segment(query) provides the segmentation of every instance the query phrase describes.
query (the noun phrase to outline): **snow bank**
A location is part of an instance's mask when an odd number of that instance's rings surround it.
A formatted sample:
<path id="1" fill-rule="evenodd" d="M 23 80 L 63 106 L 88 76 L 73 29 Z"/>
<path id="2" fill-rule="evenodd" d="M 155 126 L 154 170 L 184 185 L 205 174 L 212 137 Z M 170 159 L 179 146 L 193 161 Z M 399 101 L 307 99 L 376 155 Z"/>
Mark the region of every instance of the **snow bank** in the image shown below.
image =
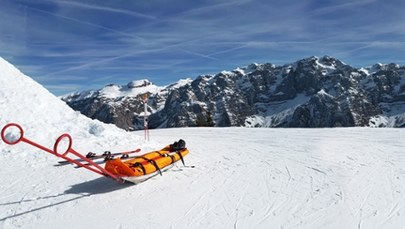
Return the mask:
<path id="1" fill-rule="evenodd" d="M 73 110 L 62 101 L 29 77 L 25 75 L 5 60 L 0 58 L 0 128 L 11 122 L 20 124 L 23 128 L 27 137 L 29 137 L 48 147 L 52 146 L 56 138 L 63 133 L 68 133 L 72 135 L 73 139 L 73 145 L 84 151 L 95 150 L 101 150 L 117 148 L 117 150 L 130 147 L 134 148 L 137 143 L 143 143 L 141 138 L 127 133 L 113 125 L 108 125 L 95 120 L 90 119 Z M 92 141 L 99 142 L 92 146 L 95 148 L 89 148 L 87 143 Z"/>

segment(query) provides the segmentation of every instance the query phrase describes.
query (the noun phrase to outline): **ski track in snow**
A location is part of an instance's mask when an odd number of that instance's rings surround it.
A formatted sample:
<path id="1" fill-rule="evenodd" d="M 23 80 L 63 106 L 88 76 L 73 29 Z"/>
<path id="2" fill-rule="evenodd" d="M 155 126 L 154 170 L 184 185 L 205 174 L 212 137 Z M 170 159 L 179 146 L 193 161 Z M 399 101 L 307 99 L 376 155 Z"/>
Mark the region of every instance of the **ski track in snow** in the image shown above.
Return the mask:
<path id="1" fill-rule="evenodd" d="M 193 168 L 183 167 L 180 163 L 163 174 L 138 185 L 120 184 L 87 171 L 69 166 L 53 167 L 58 158 L 24 145 L 7 146 L 1 142 L 0 170 L 0 228 L 73 228 L 90 228 L 96 226 L 100 228 L 293 228 L 401 228 L 405 223 L 405 155 L 402 140 L 402 129 L 349 128 L 345 129 L 261 129 L 239 128 L 183 128 L 151 130 L 151 137 L 157 142 L 170 142 L 182 138 L 186 140 L 190 153 L 185 158 L 186 164 L 197 166 Z M 82 148 L 86 148 L 87 142 L 76 142 Z M 141 136 L 143 132 L 134 132 L 131 134 Z"/>

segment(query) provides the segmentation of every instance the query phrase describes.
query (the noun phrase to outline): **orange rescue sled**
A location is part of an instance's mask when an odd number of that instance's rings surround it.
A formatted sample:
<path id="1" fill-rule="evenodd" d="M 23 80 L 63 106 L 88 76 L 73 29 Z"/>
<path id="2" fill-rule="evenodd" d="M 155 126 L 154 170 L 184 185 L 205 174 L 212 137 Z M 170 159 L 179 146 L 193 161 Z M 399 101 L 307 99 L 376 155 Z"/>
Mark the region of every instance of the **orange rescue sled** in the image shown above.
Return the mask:
<path id="1" fill-rule="evenodd" d="M 113 174 L 117 175 L 121 177 L 137 176 L 141 176 L 150 174 L 155 172 L 159 172 L 166 167 L 178 161 L 179 159 L 183 161 L 183 157 L 189 153 L 188 149 L 184 148 L 174 152 L 170 152 L 170 145 L 161 150 L 148 153 L 141 156 L 130 159 L 124 161 L 119 158 L 106 161 L 105 169 Z"/>

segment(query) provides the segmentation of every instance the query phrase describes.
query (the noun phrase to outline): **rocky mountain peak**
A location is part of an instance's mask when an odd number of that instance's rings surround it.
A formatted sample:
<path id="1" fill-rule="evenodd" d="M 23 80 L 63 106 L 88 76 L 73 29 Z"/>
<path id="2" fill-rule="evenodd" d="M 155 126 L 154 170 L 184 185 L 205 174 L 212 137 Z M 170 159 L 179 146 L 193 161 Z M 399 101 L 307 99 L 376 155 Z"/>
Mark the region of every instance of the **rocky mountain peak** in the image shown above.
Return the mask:
<path id="1" fill-rule="evenodd" d="M 335 58 L 328 56 L 319 57 L 313 56 L 282 66 L 277 66 L 271 63 L 257 64 L 252 64 L 229 71 L 223 71 L 215 75 L 200 75 L 194 80 L 189 79 L 180 81 L 165 87 L 159 87 L 146 80 L 139 80 L 133 81 L 124 86 L 111 86 L 108 90 L 104 89 L 83 93 L 87 96 L 79 95 L 74 99 L 63 98 L 70 106 L 93 118 L 99 119 L 105 122 L 114 123 L 125 129 L 137 129 L 144 128 L 141 115 L 143 111 L 142 94 L 149 93 L 148 107 L 150 128 L 189 126 L 242 126 L 265 127 L 321 127 L 350 126 L 376 126 L 371 120 L 379 126 L 405 126 L 405 72 L 405 68 L 395 64 L 384 65 L 380 64 L 369 68 L 357 69 Z"/>
<path id="2" fill-rule="evenodd" d="M 138 80 L 132 81 L 127 84 L 127 87 L 131 89 L 132 88 L 138 88 L 145 87 L 151 85 L 152 85 L 152 81 L 151 83 L 148 79 L 141 79 L 143 80 Z"/>

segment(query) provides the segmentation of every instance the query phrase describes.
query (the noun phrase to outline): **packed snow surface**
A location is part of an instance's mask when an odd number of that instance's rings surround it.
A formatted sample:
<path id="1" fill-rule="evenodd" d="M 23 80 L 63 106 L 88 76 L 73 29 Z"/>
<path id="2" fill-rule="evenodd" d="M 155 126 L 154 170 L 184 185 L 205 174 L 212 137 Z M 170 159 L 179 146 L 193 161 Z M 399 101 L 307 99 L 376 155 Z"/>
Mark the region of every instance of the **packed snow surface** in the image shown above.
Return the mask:
<path id="1" fill-rule="evenodd" d="M 112 180 L 70 165 L 55 167 L 57 157 L 37 150 L 22 143 L 15 146 L 1 145 L 0 169 L 0 228 L 202 228 L 401 228 L 405 223 L 405 156 L 402 129 L 349 128 L 345 129 L 264 129 L 242 128 L 185 128 L 152 130 L 151 137 L 155 142 L 169 142 L 181 138 L 186 140 L 190 153 L 185 158 L 186 165 L 195 165 L 195 168 L 185 168 L 179 163 L 161 176 L 157 176 L 138 185 L 120 184 Z M 92 150 L 94 144 L 109 141 L 101 137 L 95 141 L 88 142 L 84 139 L 74 142 L 79 147 Z M 34 130 L 26 130 L 35 138 Z M 132 132 L 136 138 L 142 132 Z M 142 142 L 134 142 L 133 146 L 142 145 Z"/>
<path id="2" fill-rule="evenodd" d="M 143 142 L 143 131 L 129 132 L 87 118 L 74 111 L 44 88 L 0 58 L 0 128 L 11 122 L 20 123 L 24 131 L 24 137 L 51 149 L 58 135 L 68 132 L 73 138 L 73 148 L 85 155 L 89 151 L 101 153 L 105 150 L 118 151 L 141 148 L 143 153 L 161 148 L 181 138 L 185 140 L 191 153 L 184 158 L 186 163 L 195 167 L 184 167 L 180 162 L 161 176 L 156 176 L 140 184 L 122 184 L 84 169 L 76 169 L 73 165 L 55 166 L 60 159 L 55 156 L 24 143 L 9 146 L 0 141 L 0 228 L 50 228 L 215 228 L 403 228 L 405 224 L 405 146 L 403 129 L 346 128 L 336 129 L 269 129 L 239 128 L 181 128 L 150 130 L 150 142 Z M 18 138 L 18 131 L 11 131 L 6 136 Z"/>

